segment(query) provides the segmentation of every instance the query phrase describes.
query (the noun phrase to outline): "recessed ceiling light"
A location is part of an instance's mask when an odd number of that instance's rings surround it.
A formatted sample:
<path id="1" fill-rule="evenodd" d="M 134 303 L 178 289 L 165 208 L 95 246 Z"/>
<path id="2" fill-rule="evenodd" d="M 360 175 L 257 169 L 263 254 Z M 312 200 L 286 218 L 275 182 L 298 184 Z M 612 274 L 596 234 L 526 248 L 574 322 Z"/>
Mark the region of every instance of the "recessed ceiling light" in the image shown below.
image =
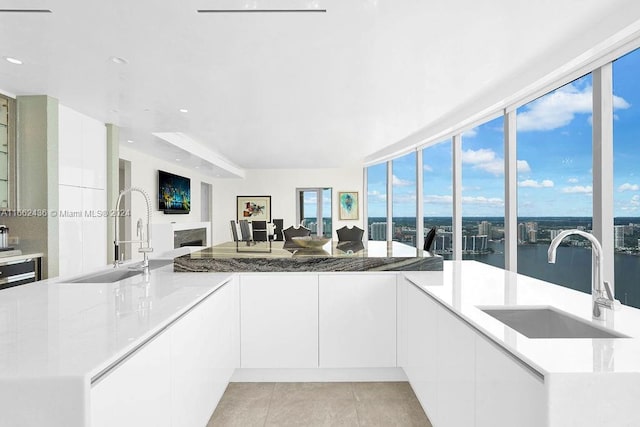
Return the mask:
<path id="1" fill-rule="evenodd" d="M 199 169 L 199 166 L 195 166 L 196 169 Z"/>
<path id="2" fill-rule="evenodd" d="M 20 65 L 24 64 L 23 63 L 22 61 L 16 58 L 5 56 L 4 59 L 9 62 L 13 64 Z"/>
<path id="3" fill-rule="evenodd" d="M 132 143 L 135 141 L 128 139 L 130 140 L 127 140 L 128 143 Z"/>
<path id="4" fill-rule="evenodd" d="M 182 108 L 178 110 L 183 113 L 188 113 L 188 109 L 187 109 Z"/>
<path id="5" fill-rule="evenodd" d="M 125 58 L 114 56 L 113 56 L 109 58 L 111 61 L 117 64 L 123 65 L 128 64 L 128 60 L 125 59 Z"/>
<path id="6" fill-rule="evenodd" d="M 182 160 L 178 158 L 174 159 L 178 162 Z"/>

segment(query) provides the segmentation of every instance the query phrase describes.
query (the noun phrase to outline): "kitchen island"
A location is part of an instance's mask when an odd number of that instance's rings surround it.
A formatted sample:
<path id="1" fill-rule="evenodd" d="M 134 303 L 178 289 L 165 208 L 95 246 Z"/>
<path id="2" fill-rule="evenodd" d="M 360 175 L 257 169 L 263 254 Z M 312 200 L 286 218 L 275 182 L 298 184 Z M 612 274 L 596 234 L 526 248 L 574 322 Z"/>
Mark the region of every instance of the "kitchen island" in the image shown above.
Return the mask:
<path id="1" fill-rule="evenodd" d="M 303 248 L 292 242 L 275 241 L 271 242 L 227 242 L 179 257 L 174 260 L 174 269 L 178 272 L 331 272 L 398 271 L 442 271 L 442 256 L 397 242 L 370 241 L 362 242 L 340 242 L 331 240 L 320 248 Z"/>
<path id="2" fill-rule="evenodd" d="M 603 339 L 534 339 L 526 337 L 482 311 L 482 307 L 551 306 L 590 323 L 590 295 L 471 261 L 444 261 L 444 271 L 260 272 L 220 273 L 174 272 L 171 264 L 152 271 L 149 276 L 138 275 L 113 283 L 71 283 L 66 279 L 51 279 L 1 291 L 0 301 L 0 425 L 77 427 L 121 425 L 204 426 L 229 381 L 370 381 L 409 380 L 434 426 L 634 426 L 640 423 L 634 402 L 640 388 L 640 310 L 624 306 L 614 313 L 614 321 L 603 325 L 627 338 Z"/>

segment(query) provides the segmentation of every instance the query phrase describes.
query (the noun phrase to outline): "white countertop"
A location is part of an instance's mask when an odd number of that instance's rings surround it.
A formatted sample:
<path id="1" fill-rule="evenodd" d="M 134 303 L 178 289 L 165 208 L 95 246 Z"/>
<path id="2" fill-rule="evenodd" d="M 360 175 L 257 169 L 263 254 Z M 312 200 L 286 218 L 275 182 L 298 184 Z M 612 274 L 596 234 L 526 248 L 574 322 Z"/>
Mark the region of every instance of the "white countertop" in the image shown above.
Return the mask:
<path id="1" fill-rule="evenodd" d="M 233 274 L 223 273 L 174 273 L 171 265 L 152 270 L 147 282 L 141 274 L 115 283 L 76 284 L 64 283 L 58 278 L 28 284 L 3 290 L 0 299 L 0 379 L 59 377 L 81 377 L 89 379 L 138 346 L 231 278 Z"/>
<path id="2" fill-rule="evenodd" d="M 543 374 L 564 373 L 625 372 L 640 373 L 640 328 L 640 310 L 624 306 L 608 314 L 613 314 L 608 322 L 593 321 L 591 315 L 591 295 L 511 272 L 474 261 L 444 261 L 443 282 L 434 284 L 433 275 L 417 272 L 406 272 L 405 277 L 425 291 L 494 341 Z M 551 306 L 586 320 L 624 334 L 631 338 L 601 339 L 531 339 L 521 334 L 480 310 L 476 306 L 516 306 Z"/>

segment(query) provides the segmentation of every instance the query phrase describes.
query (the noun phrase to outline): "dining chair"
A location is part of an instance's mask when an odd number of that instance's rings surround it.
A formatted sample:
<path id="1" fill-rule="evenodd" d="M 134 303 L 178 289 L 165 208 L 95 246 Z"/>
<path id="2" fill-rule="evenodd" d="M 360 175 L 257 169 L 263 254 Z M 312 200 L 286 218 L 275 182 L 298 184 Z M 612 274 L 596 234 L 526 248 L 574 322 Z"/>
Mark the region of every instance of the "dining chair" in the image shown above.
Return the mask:
<path id="1" fill-rule="evenodd" d="M 283 230 L 283 234 L 285 242 L 286 241 L 291 241 L 293 237 L 299 237 L 310 236 L 311 234 L 311 230 L 303 226 L 296 228 L 292 226 L 291 226 L 286 229 Z"/>
<path id="2" fill-rule="evenodd" d="M 344 226 L 336 231 L 338 237 L 338 241 L 361 241 L 364 234 L 364 230 L 356 226 L 350 227 Z"/>

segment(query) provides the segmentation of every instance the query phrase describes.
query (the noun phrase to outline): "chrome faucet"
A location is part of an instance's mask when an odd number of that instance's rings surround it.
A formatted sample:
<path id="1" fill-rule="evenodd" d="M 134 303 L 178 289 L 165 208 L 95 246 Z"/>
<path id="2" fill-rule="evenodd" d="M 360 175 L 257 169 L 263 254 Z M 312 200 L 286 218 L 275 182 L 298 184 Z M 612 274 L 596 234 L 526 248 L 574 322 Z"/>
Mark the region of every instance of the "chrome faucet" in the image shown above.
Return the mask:
<path id="1" fill-rule="evenodd" d="M 548 250 L 548 263 L 555 263 L 556 259 L 556 252 L 559 245 L 564 238 L 570 235 L 578 235 L 583 237 L 590 241 L 592 246 L 592 257 L 593 261 L 592 268 L 592 284 L 591 288 L 592 294 L 592 313 L 593 319 L 600 320 L 605 320 L 605 312 L 600 308 L 603 307 L 613 310 L 621 303 L 614 299 L 609 282 L 603 280 L 602 276 L 603 264 L 603 250 L 601 245 L 598 241 L 592 234 L 579 230 L 565 230 L 560 233 L 552 240 Z"/>
<path id="2" fill-rule="evenodd" d="M 144 274 L 148 276 L 149 272 L 148 254 L 154 250 L 150 246 L 150 232 L 151 206 L 148 194 L 142 189 L 135 187 L 131 187 L 131 188 L 123 190 L 119 193 L 115 209 L 115 220 L 114 261 L 114 268 L 116 268 L 120 265 L 119 254 L 119 245 L 122 243 L 141 243 L 138 252 L 143 254 L 142 269 Z M 125 241 L 119 240 L 119 221 L 120 213 L 119 209 L 121 201 L 124 195 L 134 191 L 139 192 L 145 198 L 147 215 L 146 234 L 142 224 L 142 220 L 138 218 L 136 230 L 136 234 L 139 238 L 139 240 L 135 240 Z"/>

